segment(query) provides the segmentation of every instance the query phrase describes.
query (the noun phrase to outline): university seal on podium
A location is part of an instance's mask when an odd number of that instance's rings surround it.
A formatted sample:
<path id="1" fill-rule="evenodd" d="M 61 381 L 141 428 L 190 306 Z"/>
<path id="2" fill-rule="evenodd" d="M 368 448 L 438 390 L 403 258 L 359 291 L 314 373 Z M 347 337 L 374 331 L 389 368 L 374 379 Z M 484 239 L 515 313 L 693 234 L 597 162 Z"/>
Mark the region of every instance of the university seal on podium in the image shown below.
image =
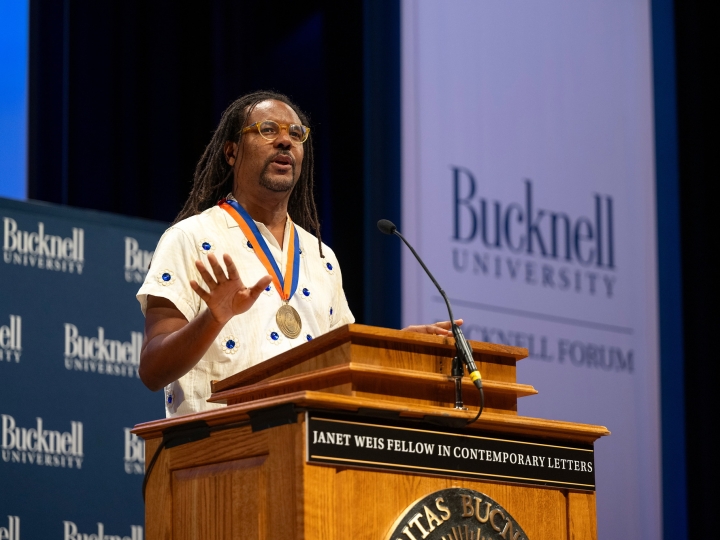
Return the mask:
<path id="1" fill-rule="evenodd" d="M 449 488 L 431 493 L 411 504 L 393 524 L 384 540 L 528 540 L 527 536 L 520 526 L 505 509 L 488 496 L 477 491 L 461 488 Z"/>

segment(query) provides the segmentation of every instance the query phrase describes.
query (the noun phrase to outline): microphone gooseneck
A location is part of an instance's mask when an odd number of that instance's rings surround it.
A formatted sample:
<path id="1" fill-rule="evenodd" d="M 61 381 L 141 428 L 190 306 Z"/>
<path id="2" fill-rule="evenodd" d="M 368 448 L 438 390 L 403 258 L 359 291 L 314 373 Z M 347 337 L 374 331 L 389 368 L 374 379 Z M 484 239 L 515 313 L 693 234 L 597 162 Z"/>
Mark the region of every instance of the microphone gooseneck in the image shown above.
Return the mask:
<path id="1" fill-rule="evenodd" d="M 456 351 L 458 356 L 463 362 L 467 368 L 471 379 L 480 393 L 480 406 L 477 416 L 472 420 L 467 423 L 470 424 L 476 421 L 479 417 L 484 407 L 484 394 L 482 386 L 482 378 L 473 358 L 472 351 L 461 329 L 456 323 L 449 300 L 445 292 L 434 277 L 415 250 L 405 238 L 397 229 L 397 225 L 386 219 L 382 219 L 377 222 L 378 229 L 383 233 L 389 235 L 397 235 L 412 253 L 439 292 L 445 303 L 450 317 L 451 328 L 455 341 Z"/>

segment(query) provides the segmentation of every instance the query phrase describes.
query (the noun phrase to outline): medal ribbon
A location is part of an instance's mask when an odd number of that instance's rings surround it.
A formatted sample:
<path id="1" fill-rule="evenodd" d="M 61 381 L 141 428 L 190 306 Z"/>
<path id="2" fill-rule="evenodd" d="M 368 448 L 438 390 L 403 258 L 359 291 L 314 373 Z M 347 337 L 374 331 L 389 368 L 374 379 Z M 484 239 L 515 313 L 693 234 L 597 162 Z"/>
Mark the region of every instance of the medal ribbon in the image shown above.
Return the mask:
<path id="1" fill-rule="evenodd" d="M 219 206 L 224 210 L 235 220 L 251 244 L 256 255 L 271 277 L 283 301 L 288 302 L 297 290 L 299 278 L 299 261 L 300 255 L 299 238 L 295 227 L 290 219 L 290 236 L 288 244 L 287 262 L 285 274 L 281 274 L 265 240 L 251 217 L 243 207 L 233 200 L 221 200 Z M 291 278 L 286 280 L 287 276 Z"/>

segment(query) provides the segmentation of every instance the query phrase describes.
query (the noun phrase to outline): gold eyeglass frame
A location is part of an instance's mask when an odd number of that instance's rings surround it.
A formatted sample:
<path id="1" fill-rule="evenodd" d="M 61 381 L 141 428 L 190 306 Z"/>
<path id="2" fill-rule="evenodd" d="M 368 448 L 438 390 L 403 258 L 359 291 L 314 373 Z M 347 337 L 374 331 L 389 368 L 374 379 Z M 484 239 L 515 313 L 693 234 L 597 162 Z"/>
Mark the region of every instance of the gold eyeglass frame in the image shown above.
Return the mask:
<path id="1" fill-rule="evenodd" d="M 244 134 L 253 130 L 257 130 L 258 134 L 265 139 L 269 141 L 273 141 L 277 139 L 282 129 L 285 129 L 288 133 L 293 144 L 302 144 L 308 139 L 310 132 L 310 128 L 301 124 L 283 124 L 270 120 L 262 120 L 243 128 L 240 133 Z M 260 125 L 265 123 L 270 122 L 278 126 L 278 135 L 273 138 L 269 138 L 263 134 L 260 129 Z M 304 131 L 304 136 L 302 140 L 297 141 L 290 136 L 290 126 L 300 126 Z"/>

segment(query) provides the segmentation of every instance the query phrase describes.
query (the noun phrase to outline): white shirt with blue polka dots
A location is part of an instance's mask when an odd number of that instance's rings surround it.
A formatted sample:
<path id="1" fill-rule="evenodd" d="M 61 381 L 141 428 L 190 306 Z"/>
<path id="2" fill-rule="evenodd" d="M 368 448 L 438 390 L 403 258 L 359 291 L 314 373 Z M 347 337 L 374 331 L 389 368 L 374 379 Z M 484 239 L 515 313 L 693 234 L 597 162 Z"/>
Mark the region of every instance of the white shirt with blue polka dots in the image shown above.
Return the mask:
<path id="1" fill-rule="evenodd" d="M 324 258 L 320 257 L 316 237 L 297 225 L 301 253 L 298 288 L 290 303 L 299 313 L 302 321 L 302 332 L 296 339 L 289 339 L 276 327 L 275 316 L 283 301 L 272 283 L 249 311 L 230 320 L 204 356 L 189 373 L 165 388 L 166 416 L 171 417 L 221 407 L 206 401 L 210 394 L 210 381 L 220 380 L 279 354 L 340 326 L 354 322 L 343 291 L 340 269 L 333 251 L 323 243 Z M 208 308 L 190 287 L 189 280 L 203 282 L 194 264 L 196 260 L 207 261 L 207 254 L 214 253 L 223 268 L 222 255 L 227 252 L 232 258 L 245 285 L 252 285 L 267 273 L 236 222 L 223 210 L 216 206 L 198 215 L 184 220 L 169 228 L 162 236 L 155 251 L 147 277 L 136 295 L 145 314 L 148 294 L 169 299 L 190 321 Z M 263 223 L 256 223 L 280 269 L 286 269 L 286 253 Z M 288 244 L 290 228 L 286 226 L 283 246 Z"/>

